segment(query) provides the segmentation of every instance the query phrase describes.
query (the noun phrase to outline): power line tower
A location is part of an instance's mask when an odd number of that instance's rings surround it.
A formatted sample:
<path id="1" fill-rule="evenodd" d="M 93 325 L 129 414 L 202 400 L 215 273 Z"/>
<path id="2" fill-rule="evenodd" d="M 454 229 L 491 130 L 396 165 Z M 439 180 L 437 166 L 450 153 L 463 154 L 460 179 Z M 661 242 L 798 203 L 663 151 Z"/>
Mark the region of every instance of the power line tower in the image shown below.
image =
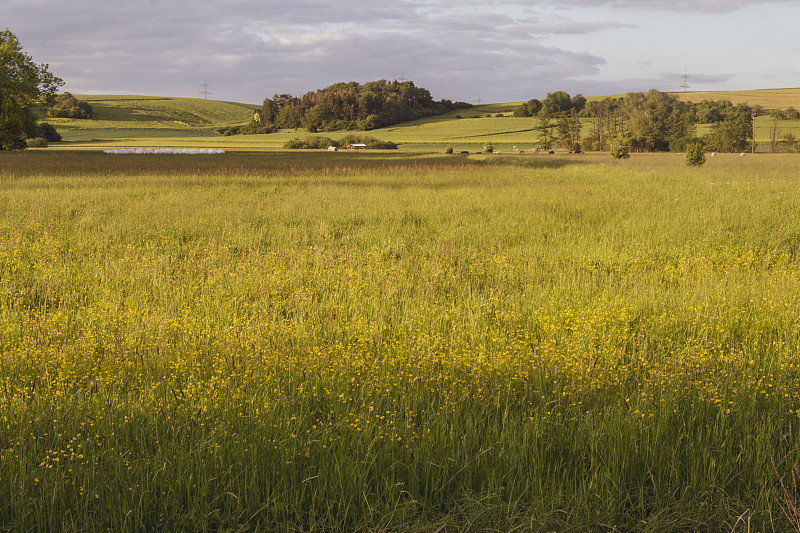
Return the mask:
<path id="1" fill-rule="evenodd" d="M 204 96 L 204 99 L 207 99 L 208 95 L 213 94 L 207 90 L 209 86 L 207 83 L 207 80 L 204 80 L 204 83 L 200 86 L 203 87 L 203 90 L 199 92 Z"/>
<path id="2" fill-rule="evenodd" d="M 402 83 L 408 80 L 404 77 L 404 73 L 402 72 L 401 71 L 401 75 L 399 79 L 397 80 L 400 81 Z"/>
<path id="3" fill-rule="evenodd" d="M 476 98 L 476 102 L 479 106 L 482 102 L 482 101 L 479 95 L 477 99 Z"/>
<path id="4" fill-rule="evenodd" d="M 683 76 L 682 75 L 683 83 L 681 87 L 685 93 L 685 91 L 691 87 L 688 84 L 688 79 L 691 77 L 686 73 L 686 69 L 685 72 Z"/>

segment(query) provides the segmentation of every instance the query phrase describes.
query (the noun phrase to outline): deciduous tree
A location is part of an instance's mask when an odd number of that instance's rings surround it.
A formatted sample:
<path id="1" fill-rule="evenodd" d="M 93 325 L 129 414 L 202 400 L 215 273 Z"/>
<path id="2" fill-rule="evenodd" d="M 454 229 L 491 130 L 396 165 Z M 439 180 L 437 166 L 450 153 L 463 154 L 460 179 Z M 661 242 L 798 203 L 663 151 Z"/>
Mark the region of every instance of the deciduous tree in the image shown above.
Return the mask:
<path id="1" fill-rule="evenodd" d="M 26 138 L 36 136 L 37 130 L 36 121 L 32 109 L 35 104 L 42 102 L 51 103 L 59 86 L 63 84 L 62 80 L 49 72 L 46 64 L 35 64 L 30 56 L 24 53 L 15 34 L 7 29 L 0 32 L 0 150 L 19 149 L 25 147 Z"/>
<path id="2" fill-rule="evenodd" d="M 739 152 L 747 149 L 752 138 L 753 110 L 745 104 L 739 104 L 726 110 L 724 119 L 713 124 L 711 132 L 702 138 L 708 149 L 718 152 Z"/>

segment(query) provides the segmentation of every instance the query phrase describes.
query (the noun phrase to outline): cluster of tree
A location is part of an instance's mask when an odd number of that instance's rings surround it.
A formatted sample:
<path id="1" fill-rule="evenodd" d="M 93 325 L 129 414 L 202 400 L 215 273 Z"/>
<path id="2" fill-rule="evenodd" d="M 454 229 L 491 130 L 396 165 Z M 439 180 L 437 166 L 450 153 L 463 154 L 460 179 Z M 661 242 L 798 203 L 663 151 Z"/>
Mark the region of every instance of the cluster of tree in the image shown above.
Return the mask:
<path id="1" fill-rule="evenodd" d="M 620 98 L 611 97 L 588 102 L 581 94 L 571 98 L 564 92 L 549 93 L 547 98 L 542 101 L 537 115 L 539 119 L 536 129 L 540 132 L 541 146 L 549 150 L 553 143 L 572 150 L 579 150 L 583 144 L 589 149 L 601 151 L 612 150 L 622 133 L 627 135 L 619 140 L 633 151 L 668 151 L 672 142 L 694 137 L 694 127 L 685 105 L 669 94 L 654 90 L 645 93 L 630 93 Z M 537 107 L 536 101 L 528 101 L 524 107 L 532 111 Z M 552 136 L 547 134 L 547 126 L 554 128 Z M 515 114 L 522 115 L 523 111 L 518 109 Z M 555 124 L 549 123 L 549 119 L 555 119 Z M 584 136 L 585 126 L 588 131 Z M 586 123 L 583 127 L 581 119 Z"/>
<path id="2" fill-rule="evenodd" d="M 723 109 L 722 117 L 711 123 L 711 131 L 702 137 L 703 143 L 708 150 L 718 152 L 741 152 L 751 147 L 753 131 L 753 120 L 757 114 L 756 110 L 745 104 L 732 105 L 729 101 L 725 104 L 718 103 L 717 107 Z"/>
<path id="3" fill-rule="evenodd" d="M 428 90 L 415 86 L 411 80 L 403 82 L 381 80 L 362 84 L 356 82 L 340 83 L 297 97 L 287 94 L 280 94 L 264 100 L 261 108 L 255 112 L 252 122 L 236 133 L 268 133 L 280 128 L 306 128 L 309 132 L 347 130 L 351 129 L 370 130 L 424 117 L 440 114 L 456 109 L 471 107 L 468 103 L 446 100 L 434 101 Z"/>
<path id="4" fill-rule="evenodd" d="M 759 111 L 743 104 L 735 105 L 728 101 L 707 101 L 695 104 L 678 100 L 675 96 L 654 89 L 647 92 L 633 92 L 621 97 L 612 97 L 588 102 L 581 94 L 573 97 L 562 91 L 551 93 L 542 101 L 534 99 L 524 103 L 515 110 L 514 116 L 538 117 L 534 128 L 540 132 L 540 145 L 547 150 L 555 145 L 572 150 L 579 150 L 582 144 L 591 150 L 619 152 L 684 151 L 688 145 L 696 141 L 696 124 L 701 123 L 711 124 L 711 131 L 701 139 L 708 149 L 721 152 L 743 151 L 751 140 L 753 114 Z"/>
<path id="5" fill-rule="evenodd" d="M 85 119 L 91 119 L 93 111 L 91 105 L 87 102 L 78 100 L 77 98 L 68 92 L 56 97 L 54 102 L 48 111 L 49 117 L 60 118 Z"/>
<path id="6" fill-rule="evenodd" d="M 20 149 L 25 147 L 28 139 L 36 138 L 40 134 L 34 111 L 35 105 L 51 105 L 58 89 L 63 84 L 62 80 L 48 72 L 48 64 L 35 64 L 30 56 L 24 53 L 16 36 L 10 30 L 2 30 L 0 34 L 0 150 Z"/>
<path id="7" fill-rule="evenodd" d="M 586 105 L 586 98 L 579 94 L 573 97 L 563 91 L 557 91 L 548 94 L 544 100 L 532 99 L 518 107 L 513 114 L 518 117 L 537 117 L 536 129 L 540 136 L 540 146 L 544 149 L 551 149 L 555 144 L 576 151 L 581 149 L 581 122 L 582 112 Z"/>
<path id="8" fill-rule="evenodd" d="M 354 144 L 363 144 L 369 149 L 397 149 L 398 145 L 393 142 L 380 140 L 373 137 L 353 134 L 349 134 L 337 140 L 321 136 L 308 137 L 303 139 L 297 138 L 288 141 L 284 144 L 284 148 L 291 149 L 325 149 L 332 146 L 337 148 L 344 147 Z"/>
<path id="9" fill-rule="evenodd" d="M 781 120 L 795 120 L 800 117 L 800 112 L 791 107 L 785 110 L 773 110 L 770 114 L 772 118 L 772 124 L 769 131 L 769 148 L 772 153 L 783 152 L 800 152 L 800 140 L 792 132 L 786 131 L 781 131 L 780 124 Z"/>
<path id="10" fill-rule="evenodd" d="M 793 107 L 788 108 L 783 110 L 776 110 L 775 112 L 779 119 L 792 120 L 796 120 L 800 119 L 800 111 Z"/>

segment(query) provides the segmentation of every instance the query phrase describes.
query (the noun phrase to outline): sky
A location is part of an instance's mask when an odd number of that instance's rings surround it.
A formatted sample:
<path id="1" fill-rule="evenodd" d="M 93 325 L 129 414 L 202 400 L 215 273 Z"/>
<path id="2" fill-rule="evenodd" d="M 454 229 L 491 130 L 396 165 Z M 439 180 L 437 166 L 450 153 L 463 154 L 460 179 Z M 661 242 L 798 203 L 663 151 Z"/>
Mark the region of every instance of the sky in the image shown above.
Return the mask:
<path id="1" fill-rule="evenodd" d="M 213 2 L 198 0 L 1 0 L 0 29 L 8 28 L 18 37 L 25 52 L 65 81 L 64 90 L 77 94 L 124 94 L 197 97 L 257 104 L 276 93 L 299 95 L 343 81 L 410 80 L 429 90 L 434 98 L 474 103 L 512 102 L 544 97 L 555 90 L 592 96 L 658 89 L 664 91 L 682 90 L 685 73 L 690 90 L 735 90 L 800 87 L 800 41 L 794 37 L 800 16 L 798 0 L 510 0 L 501 2 L 472 0 L 371 0 L 359 2 L 319 0 L 221 0 Z"/>

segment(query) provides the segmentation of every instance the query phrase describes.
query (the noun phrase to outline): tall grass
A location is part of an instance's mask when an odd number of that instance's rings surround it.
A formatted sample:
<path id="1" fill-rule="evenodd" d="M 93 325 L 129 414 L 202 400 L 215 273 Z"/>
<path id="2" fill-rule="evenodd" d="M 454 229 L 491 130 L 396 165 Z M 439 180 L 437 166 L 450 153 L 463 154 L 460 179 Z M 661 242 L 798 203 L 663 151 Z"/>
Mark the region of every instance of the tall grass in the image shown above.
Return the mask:
<path id="1" fill-rule="evenodd" d="M 795 157 L 715 157 L 700 169 L 687 169 L 680 155 L 636 157 L 618 163 L 605 156 L 489 158 L 347 154 L 227 154 L 216 158 L 130 157 L 51 152 L 1 155 L 0 191 L 0 512 L 0 529 L 162 529 L 301 531 L 341 530 L 400 531 L 742 531 L 745 515 L 754 531 L 787 530 L 791 478 L 797 467 L 800 412 L 799 293 L 800 200 Z"/>

